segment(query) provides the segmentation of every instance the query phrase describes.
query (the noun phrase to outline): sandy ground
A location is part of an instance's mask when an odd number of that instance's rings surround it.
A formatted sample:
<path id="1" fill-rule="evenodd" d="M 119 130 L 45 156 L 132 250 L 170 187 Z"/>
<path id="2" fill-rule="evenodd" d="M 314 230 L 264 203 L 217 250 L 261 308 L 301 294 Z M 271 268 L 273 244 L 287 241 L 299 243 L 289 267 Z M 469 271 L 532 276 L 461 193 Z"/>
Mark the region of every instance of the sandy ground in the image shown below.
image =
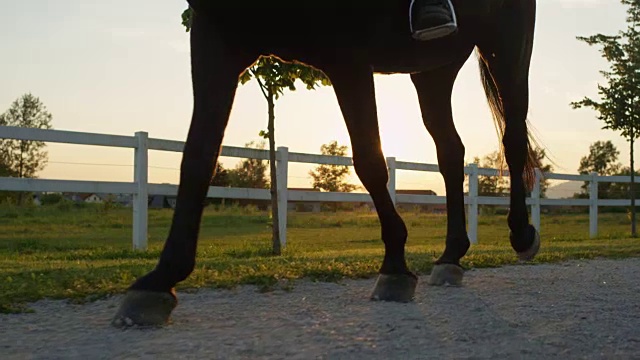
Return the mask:
<path id="1" fill-rule="evenodd" d="M 250 285 L 232 290 L 202 290 L 196 293 L 179 293 L 179 304 L 173 315 L 173 323 L 160 329 L 115 329 L 108 324 L 119 303 L 120 296 L 82 305 L 72 305 L 62 301 L 41 301 L 32 305 L 36 313 L 0 315 L 0 359 L 351 359 L 597 359 L 640 359 L 640 258 L 623 260 L 577 261 L 553 265 L 518 266 L 467 271 L 463 287 L 429 287 L 421 277 L 415 302 L 406 304 L 371 302 L 368 297 L 375 280 L 348 280 L 338 284 L 298 281 L 291 292 L 279 291 L 262 294 Z"/>

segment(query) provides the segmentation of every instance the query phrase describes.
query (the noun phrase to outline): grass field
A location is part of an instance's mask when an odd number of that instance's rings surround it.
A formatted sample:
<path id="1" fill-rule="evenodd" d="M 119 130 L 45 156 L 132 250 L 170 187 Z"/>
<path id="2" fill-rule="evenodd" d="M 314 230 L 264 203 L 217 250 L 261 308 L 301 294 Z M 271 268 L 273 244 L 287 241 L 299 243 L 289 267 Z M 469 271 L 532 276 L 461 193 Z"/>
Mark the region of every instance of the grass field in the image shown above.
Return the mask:
<path id="1" fill-rule="evenodd" d="M 26 311 L 25 303 L 44 298 L 68 298 L 77 301 L 87 301 L 123 291 L 137 277 L 154 268 L 169 227 L 172 212 L 168 210 L 149 210 L 149 252 L 131 251 L 131 209 L 108 209 L 102 206 L 77 208 L 66 204 L 61 206 L 21 208 L 0 206 L 0 312 Z M 178 289 L 190 289 L 204 287 L 229 287 L 239 284 L 257 284 L 264 292 L 276 286 L 286 288 L 293 285 L 294 279 L 307 278 L 323 281 L 334 281 L 345 277 L 362 278 L 375 276 L 382 258 L 383 247 L 379 237 L 379 224 L 375 214 L 360 212 L 350 213 L 290 214 L 287 247 L 282 257 L 270 256 L 270 221 L 267 213 L 234 208 L 220 211 L 207 207 L 201 230 L 196 270 Z M 542 249 L 534 262 L 550 262 L 583 258 L 640 256 L 640 239 L 628 239 L 629 221 L 626 214 L 602 214 L 600 218 L 600 239 L 588 240 L 588 215 L 555 215 L 542 217 Z M 444 250 L 445 216 L 403 213 L 409 232 L 407 252 L 410 269 L 422 274 L 429 273 L 433 260 Z M 466 267 L 488 267 L 516 263 L 516 258 L 509 245 L 505 216 L 480 216 L 479 231 L 479 244 L 472 247 L 462 263 Z"/>

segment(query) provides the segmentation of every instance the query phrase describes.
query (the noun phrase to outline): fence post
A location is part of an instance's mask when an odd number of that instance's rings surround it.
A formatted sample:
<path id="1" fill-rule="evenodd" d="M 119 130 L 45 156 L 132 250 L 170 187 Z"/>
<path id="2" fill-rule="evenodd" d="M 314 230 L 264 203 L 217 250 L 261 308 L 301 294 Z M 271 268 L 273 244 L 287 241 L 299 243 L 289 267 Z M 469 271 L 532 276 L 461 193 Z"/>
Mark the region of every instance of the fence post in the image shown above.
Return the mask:
<path id="1" fill-rule="evenodd" d="M 541 222 L 541 207 L 540 203 L 541 193 L 541 183 L 543 175 L 540 169 L 536 168 L 534 171 L 535 175 L 535 180 L 531 195 L 532 204 L 531 205 L 531 212 L 532 224 L 537 231 L 540 232 Z"/>
<path id="2" fill-rule="evenodd" d="M 286 245 L 287 235 L 287 224 L 288 202 L 288 147 L 277 147 L 277 159 L 276 163 L 278 188 L 277 187 L 278 201 L 278 217 L 280 240 L 281 249 L 284 249 Z"/>
<path id="3" fill-rule="evenodd" d="M 148 202 L 148 132 L 135 132 L 136 146 L 134 154 L 134 179 L 136 190 L 133 196 L 133 250 L 147 250 Z"/>
<path id="4" fill-rule="evenodd" d="M 590 174 L 591 177 L 589 187 L 589 200 L 590 198 L 589 207 L 589 228 L 590 238 L 596 238 L 598 235 L 598 181 L 597 177 L 598 175 L 595 171 Z"/>
<path id="5" fill-rule="evenodd" d="M 469 193 L 468 216 L 468 234 L 471 244 L 478 244 L 478 176 L 478 165 L 473 163 L 468 165 L 470 171 L 469 176 Z"/>
<path id="6" fill-rule="evenodd" d="M 396 159 L 395 157 L 388 157 L 386 160 L 387 163 L 389 179 L 388 184 L 388 190 L 394 206 L 396 203 Z"/>

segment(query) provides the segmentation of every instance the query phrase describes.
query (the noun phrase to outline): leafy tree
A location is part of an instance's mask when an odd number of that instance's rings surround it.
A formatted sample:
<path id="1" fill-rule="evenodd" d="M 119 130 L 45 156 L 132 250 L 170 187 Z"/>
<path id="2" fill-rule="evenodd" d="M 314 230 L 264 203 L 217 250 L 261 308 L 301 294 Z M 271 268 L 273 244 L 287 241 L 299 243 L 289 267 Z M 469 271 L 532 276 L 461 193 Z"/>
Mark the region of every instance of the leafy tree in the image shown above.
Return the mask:
<path id="1" fill-rule="evenodd" d="M 11 163 L 10 159 L 10 155 L 8 151 L 4 151 L 3 146 L 0 150 L 0 177 L 15 177 L 16 175 L 10 165 Z M 3 121 L 2 117 L 0 117 L 0 126 L 7 125 Z M 0 139 L 0 145 L 3 145 L 3 141 L 4 140 Z"/>
<path id="2" fill-rule="evenodd" d="M 583 41 L 590 45 L 596 45 L 600 47 L 600 53 L 609 63 L 609 71 L 601 71 L 608 85 L 598 85 L 598 92 L 601 99 L 597 101 L 587 97 L 580 101 L 570 103 L 574 109 L 586 107 L 595 110 L 599 113 L 598 118 L 606 124 L 603 128 L 621 132 L 622 136 L 630 143 L 630 164 L 631 186 L 629 191 L 631 198 L 631 236 L 636 237 L 635 208 L 635 192 L 633 191 L 635 178 L 633 149 L 635 140 L 639 137 L 638 130 L 640 122 L 640 31 L 638 27 L 640 19 L 640 0 L 621 0 L 622 4 L 629 6 L 627 10 L 627 28 L 616 35 L 597 34 L 589 37 L 577 37 L 578 40 Z"/>
<path id="3" fill-rule="evenodd" d="M 508 178 L 500 176 L 479 176 L 478 177 L 478 196 L 507 196 L 510 189 Z M 478 164 L 479 167 L 486 168 L 499 169 L 501 160 L 499 151 L 495 151 L 486 155 L 481 159 L 477 157 L 474 158 L 473 163 Z M 545 150 L 541 148 L 534 148 L 537 163 L 542 164 L 546 156 Z M 545 197 L 549 185 L 548 180 L 542 178 L 540 186 L 540 196 Z M 545 173 L 553 171 L 553 167 L 549 164 L 546 164 L 540 167 L 541 172 Z"/>
<path id="4" fill-rule="evenodd" d="M 15 173 L 12 170 L 8 164 L 8 161 L 4 160 L 0 160 L 0 177 L 15 177 Z"/>
<path id="5" fill-rule="evenodd" d="M 263 56 L 251 67 L 242 73 L 239 78 L 241 85 L 249 82 L 252 78 L 256 79 L 267 102 L 268 108 L 268 120 L 267 131 L 260 131 L 260 135 L 269 140 L 270 186 L 273 224 L 272 229 L 273 254 L 281 254 L 278 214 L 277 180 L 275 142 L 275 101 L 284 94 L 285 89 L 296 91 L 295 80 L 301 80 L 308 90 L 315 89 L 317 85 L 330 85 L 329 78 L 321 71 L 301 63 L 289 63 L 280 61 L 277 57 L 269 56 Z M 182 22 L 187 32 L 191 29 L 192 10 L 188 8 L 181 14 Z"/>
<path id="6" fill-rule="evenodd" d="M 229 172 L 217 161 L 214 173 L 210 181 L 210 186 L 223 187 L 230 187 Z"/>
<path id="7" fill-rule="evenodd" d="M 507 178 L 500 176 L 478 176 L 478 196 L 507 196 L 509 189 Z M 495 151 L 484 156 L 482 160 L 478 157 L 474 157 L 473 163 L 477 164 L 479 167 L 486 168 L 499 169 L 500 155 L 498 151 Z"/>
<path id="8" fill-rule="evenodd" d="M 607 198 L 616 199 L 628 199 L 631 191 L 631 183 L 604 183 L 609 185 L 608 191 L 606 194 Z M 631 172 L 629 167 L 621 167 L 617 172 L 611 175 L 620 176 L 630 176 Z M 634 189 L 634 193 L 633 195 L 637 198 L 640 194 L 640 189 L 636 186 Z M 640 171 L 636 170 L 634 176 L 640 175 Z"/>
<path id="9" fill-rule="evenodd" d="M 587 174 L 592 172 L 596 172 L 600 175 L 606 176 L 615 174 L 621 169 L 621 164 L 617 163 L 619 151 L 613 143 L 609 141 L 597 141 L 591 144 L 589 148 L 589 154 L 586 156 L 581 158 L 578 170 L 579 174 Z"/>
<path id="10" fill-rule="evenodd" d="M 358 188 L 356 185 L 348 183 L 344 178 L 350 174 L 350 167 L 342 165 L 318 165 L 315 170 L 309 172 L 309 173 L 313 179 L 313 188 L 323 191 L 334 192 L 350 192 Z M 344 145 L 338 145 L 337 141 L 333 141 L 329 143 L 321 145 L 321 152 L 324 155 L 339 156 L 346 156 L 348 147 Z"/>
<path id="11" fill-rule="evenodd" d="M 273 221 L 272 232 L 273 254 L 281 254 L 278 212 L 278 203 L 275 134 L 275 101 L 284 93 L 284 89 L 295 91 L 295 80 L 301 80 L 309 90 L 314 89 L 318 83 L 325 85 L 331 84 L 325 74 L 316 69 L 299 63 L 286 63 L 273 56 L 268 57 L 262 57 L 250 68 L 241 74 L 240 80 L 243 85 L 255 77 L 267 102 L 268 108 L 268 120 L 267 131 L 261 131 L 260 135 L 269 140 L 270 185 L 272 217 Z"/>
<path id="12" fill-rule="evenodd" d="M 47 144 L 39 141 L 4 139 L 0 139 L 0 176 L 9 176 L 23 178 L 35 178 L 38 172 L 44 169 L 48 159 L 48 155 L 44 148 Z M 47 110 L 43 103 L 36 97 L 29 93 L 27 93 L 14 101 L 6 112 L 0 115 L 0 125 L 5 126 L 25 127 L 32 128 L 51 129 L 51 124 L 52 116 Z M 18 202 L 22 203 L 23 193 L 18 193 Z"/>
<path id="13" fill-rule="evenodd" d="M 544 164 L 544 161 L 547 157 L 545 149 L 538 147 L 534 149 L 537 162 L 540 166 L 539 170 L 543 173 L 549 173 L 553 171 L 553 166 L 550 164 Z M 540 189 L 540 197 L 546 197 L 546 192 L 549 186 L 549 181 L 543 177 L 541 180 Z"/>
<path id="14" fill-rule="evenodd" d="M 581 158 L 578 170 L 579 174 L 589 174 L 594 171 L 600 175 L 607 176 L 616 174 L 621 171 L 622 165 L 617 162 L 619 151 L 611 141 L 596 141 L 590 145 L 588 155 Z M 604 182 L 598 182 L 598 194 L 600 198 L 611 198 L 610 190 L 612 183 Z M 589 182 L 585 182 L 582 186 L 583 194 L 587 195 L 589 191 Z"/>
<path id="15" fill-rule="evenodd" d="M 61 193 L 46 193 L 48 194 L 43 194 L 40 199 L 42 205 L 54 205 L 59 203 L 63 201 L 63 197 Z"/>
<path id="16" fill-rule="evenodd" d="M 36 177 L 38 171 L 43 170 L 47 162 L 47 152 L 42 149 L 47 145 L 44 142 L 36 141 L 3 139 L 0 142 L 0 148 L 2 153 L 0 157 L 3 161 L 5 167 L 17 177 L 24 178 L 31 178 Z M 51 125 L 52 116 L 46 109 L 42 102 L 36 97 L 28 93 L 14 101 L 9 109 L 4 113 L 0 115 L 0 125 L 9 126 L 50 129 Z"/>
<path id="17" fill-rule="evenodd" d="M 229 171 L 223 167 L 220 162 L 216 162 L 216 165 L 214 170 L 214 174 L 210 181 L 210 186 L 223 187 L 230 187 Z M 206 205 L 215 204 L 220 204 L 224 205 L 226 203 L 224 198 L 217 199 L 219 198 L 209 199 L 209 198 L 205 200 Z"/>
<path id="18" fill-rule="evenodd" d="M 244 159 L 233 169 L 227 171 L 229 186 L 243 188 L 255 188 L 264 189 L 269 187 L 269 182 L 266 175 L 267 165 L 264 160 L 254 159 Z M 247 147 L 260 149 L 264 149 L 265 146 L 264 142 L 256 143 L 252 141 L 244 145 Z"/>

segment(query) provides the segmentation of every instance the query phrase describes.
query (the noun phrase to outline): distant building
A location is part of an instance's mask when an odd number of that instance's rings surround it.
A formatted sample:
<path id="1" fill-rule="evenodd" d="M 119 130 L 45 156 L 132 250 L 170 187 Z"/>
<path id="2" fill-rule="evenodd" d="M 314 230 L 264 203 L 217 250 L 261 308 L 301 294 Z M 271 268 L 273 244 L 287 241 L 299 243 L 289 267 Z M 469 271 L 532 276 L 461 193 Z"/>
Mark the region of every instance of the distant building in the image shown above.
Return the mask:
<path id="1" fill-rule="evenodd" d="M 317 213 L 321 211 L 322 206 L 322 202 L 318 201 L 295 201 L 289 200 L 287 207 L 288 211 L 305 212 L 310 212 Z M 320 189 L 308 188 L 288 188 L 288 191 L 301 191 L 316 192 L 320 192 Z"/>
<path id="2" fill-rule="evenodd" d="M 287 211 L 298 212 L 310 212 L 317 213 L 322 211 L 323 207 L 333 208 L 348 209 L 368 208 L 372 211 L 376 211 L 372 201 L 362 202 L 328 202 L 317 200 L 289 200 L 287 206 Z M 116 203 L 125 207 L 132 207 L 134 195 L 130 194 L 109 194 L 87 193 L 62 193 L 63 198 L 76 202 L 80 202 L 97 204 L 107 202 Z M 408 211 L 419 211 L 428 213 L 439 214 L 446 213 L 446 204 L 422 204 L 404 203 L 400 201 L 396 204 L 396 208 Z M 176 196 L 158 195 L 150 194 L 148 198 L 148 207 L 152 209 L 175 209 L 177 200 Z M 252 205 L 261 210 L 268 210 L 271 204 L 271 200 L 235 199 L 226 199 L 225 203 L 230 204 L 235 204 L 242 206 Z M 438 196 L 433 190 L 411 190 L 401 189 L 396 191 L 396 195 Z M 288 188 L 288 191 L 320 192 L 320 190 L 311 188 Z M 40 205 L 42 194 L 34 194 L 33 202 Z"/>
<path id="3" fill-rule="evenodd" d="M 421 204 L 403 203 L 399 200 L 396 204 L 397 209 L 410 210 L 418 210 L 422 212 L 430 213 L 435 214 L 446 214 L 446 204 Z M 411 195 L 434 196 L 438 196 L 435 192 L 431 190 L 418 190 L 400 189 L 396 191 L 396 195 Z"/>
<path id="4" fill-rule="evenodd" d="M 92 193 L 83 199 L 84 202 L 89 203 L 102 203 L 103 201 L 103 200 L 98 194 Z"/>
<path id="5" fill-rule="evenodd" d="M 63 193 L 63 198 L 67 199 L 68 200 L 76 202 L 97 203 L 102 203 L 103 201 L 102 197 L 98 194 L 94 193 Z"/>
<path id="6" fill-rule="evenodd" d="M 62 197 L 67 200 L 75 202 L 80 202 L 97 204 L 106 202 L 110 202 L 118 204 L 125 207 L 128 207 L 132 205 L 133 195 L 129 194 L 112 194 L 90 193 L 62 193 Z"/>
<path id="7" fill-rule="evenodd" d="M 156 208 L 175 209 L 176 201 L 176 196 L 156 195 L 150 195 L 148 205 L 149 208 Z"/>
<path id="8" fill-rule="evenodd" d="M 43 205 L 42 204 L 42 196 L 45 194 L 41 192 L 34 192 L 32 195 L 33 204 L 37 206 Z"/>

